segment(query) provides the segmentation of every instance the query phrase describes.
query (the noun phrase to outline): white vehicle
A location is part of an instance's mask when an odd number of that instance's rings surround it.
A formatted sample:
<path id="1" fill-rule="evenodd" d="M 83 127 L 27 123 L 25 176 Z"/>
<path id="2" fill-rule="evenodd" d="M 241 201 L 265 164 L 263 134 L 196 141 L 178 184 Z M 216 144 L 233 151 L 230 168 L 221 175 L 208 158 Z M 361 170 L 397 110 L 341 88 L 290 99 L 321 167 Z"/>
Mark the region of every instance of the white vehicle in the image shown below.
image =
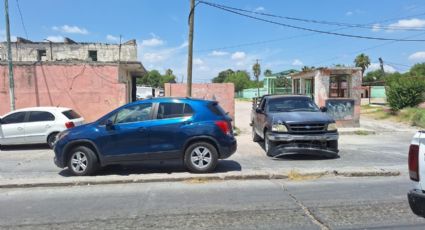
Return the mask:
<path id="1" fill-rule="evenodd" d="M 411 208 L 414 213 L 419 216 L 425 217 L 425 131 L 418 131 L 415 135 L 411 143 L 409 150 L 408 162 L 409 168 L 409 174 L 410 178 L 413 182 L 413 188 L 408 194 L 408 200 Z"/>
<path id="2" fill-rule="evenodd" d="M 31 108 L 19 109 L 9 113 L 0 118 L 0 145 L 10 145 L 33 144 L 47 143 L 52 147 L 56 139 L 56 135 L 60 132 L 73 127 L 84 123 L 84 119 L 77 113 L 71 109 L 58 107 L 35 107 Z"/>

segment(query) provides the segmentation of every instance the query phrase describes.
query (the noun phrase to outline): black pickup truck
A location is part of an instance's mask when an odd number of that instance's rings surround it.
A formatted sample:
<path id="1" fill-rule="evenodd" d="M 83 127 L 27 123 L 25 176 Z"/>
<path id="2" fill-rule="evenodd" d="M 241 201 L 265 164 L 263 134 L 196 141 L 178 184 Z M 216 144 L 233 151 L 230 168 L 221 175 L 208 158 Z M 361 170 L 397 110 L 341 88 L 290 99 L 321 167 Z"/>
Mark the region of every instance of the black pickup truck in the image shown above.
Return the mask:
<path id="1" fill-rule="evenodd" d="M 257 142 L 264 140 L 264 148 L 268 156 L 277 157 L 286 154 L 310 154 L 333 158 L 338 157 L 338 132 L 334 121 L 326 112 L 326 107 L 319 108 L 310 97 L 298 95 L 294 96 L 284 95 L 268 95 L 255 99 L 251 116 L 252 134 L 253 141 Z"/>

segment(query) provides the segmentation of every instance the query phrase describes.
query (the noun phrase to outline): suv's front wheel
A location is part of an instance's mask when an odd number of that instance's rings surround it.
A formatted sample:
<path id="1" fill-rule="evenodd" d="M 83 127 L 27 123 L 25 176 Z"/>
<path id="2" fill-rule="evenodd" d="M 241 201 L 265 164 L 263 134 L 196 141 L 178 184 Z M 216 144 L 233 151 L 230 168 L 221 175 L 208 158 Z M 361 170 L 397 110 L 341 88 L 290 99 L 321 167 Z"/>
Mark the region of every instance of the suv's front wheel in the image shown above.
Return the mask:
<path id="1" fill-rule="evenodd" d="M 71 172 L 73 175 L 80 176 L 84 176 L 93 174 L 97 169 L 98 167 L 98 163 L 96 154 L 89 148 L 84 146 L 80 146 L 71 150 L 70 156 L 68 162 L 68 168 Z"/>
<path id="2" fill-rule="evenodd" d="M 218 160 L 218 155 L 217 151 L 215 147 L 209 143 L 205 142 L 197 142 L 192 144 L 186 149 L 184 157 L 184 161 L 185 165 L 191 172 L 198 173 L 206 173 L 210 172 L 214 170 L 217 164 Z"/>

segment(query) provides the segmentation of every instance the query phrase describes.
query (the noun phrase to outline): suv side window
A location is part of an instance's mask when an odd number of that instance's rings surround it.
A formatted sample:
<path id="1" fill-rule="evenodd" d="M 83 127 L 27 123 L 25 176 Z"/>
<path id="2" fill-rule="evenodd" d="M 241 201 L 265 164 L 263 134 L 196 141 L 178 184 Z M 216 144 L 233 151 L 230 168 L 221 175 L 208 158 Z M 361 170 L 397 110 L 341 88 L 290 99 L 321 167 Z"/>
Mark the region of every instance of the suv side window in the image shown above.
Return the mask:
<path id="1" fill-rule="evenodd" d="M 49 121 L 54 121 L 55 119 L 54 115 L 49 112 L 41 111 L 31 111 L 30 114 L 28 122 L 32 122 Z"/>
<path id="2" fill-rule="evenodd" d="M 28 112 L 16 112 L 18 113 L 14 113 L 7 116 L 2 119 L 2 124 L 10 124 L 21 123 L 25 121 L 25 117 L 27 113 Z"/>
<path id="3" fill-rule="evenodd" d="M 163 119 L 181 117 L 190 116 L 193 114 L 193 110 L 190 105 L 189 105 L 185 103 L 160 103 L 158 107 L 158 110 L 157 119 Z"/>
<path id="4" fill-rule="evenodd" d="M 116 124 L 124 123 L 139 122 L 149 120 L 151 119 L 152 105 L 151 103 L 147 103 L 143 104 L 140 104 L 121 109 L 114 117 L 113 115 L 115 121 L 113 122 Z"/>
<path id="5" fill-rule="evenodd" d="M 260 106 L 261 110 L 264 111 L 265 111 L 265 107 L 267 102 L 267 100 L 268 99 L 264 98 L 261 105 Z"/>

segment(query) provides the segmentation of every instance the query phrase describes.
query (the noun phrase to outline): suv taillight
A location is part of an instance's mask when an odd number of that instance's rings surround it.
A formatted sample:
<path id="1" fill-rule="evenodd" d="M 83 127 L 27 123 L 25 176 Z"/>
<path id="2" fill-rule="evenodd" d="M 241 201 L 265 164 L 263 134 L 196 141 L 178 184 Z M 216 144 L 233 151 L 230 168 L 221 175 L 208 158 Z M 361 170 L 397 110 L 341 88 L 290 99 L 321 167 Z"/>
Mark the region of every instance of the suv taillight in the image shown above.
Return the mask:
<path id="1" fill-rule="evenodd" d="M 65 125 L 67 129 L 69 129 L 75 127 L 75 124 L 72 122 L 66 122 Z"/>
<path id="2" fill-rule="evenodd" d="M 420 146 L 411 144 L 409 148 L 408 162 L 410 179 L 414 181 L 419 181 L 419 147 Z"/>
<path id="3" fill-rule="evenodd" d="M 219 126 L 219 128 L 224 134 L 229 135 L 231 134 L 231 128 L 229 127 L 229 123 L 226 121 L 216 121 L 215 123 L 218 128 Z"/>

